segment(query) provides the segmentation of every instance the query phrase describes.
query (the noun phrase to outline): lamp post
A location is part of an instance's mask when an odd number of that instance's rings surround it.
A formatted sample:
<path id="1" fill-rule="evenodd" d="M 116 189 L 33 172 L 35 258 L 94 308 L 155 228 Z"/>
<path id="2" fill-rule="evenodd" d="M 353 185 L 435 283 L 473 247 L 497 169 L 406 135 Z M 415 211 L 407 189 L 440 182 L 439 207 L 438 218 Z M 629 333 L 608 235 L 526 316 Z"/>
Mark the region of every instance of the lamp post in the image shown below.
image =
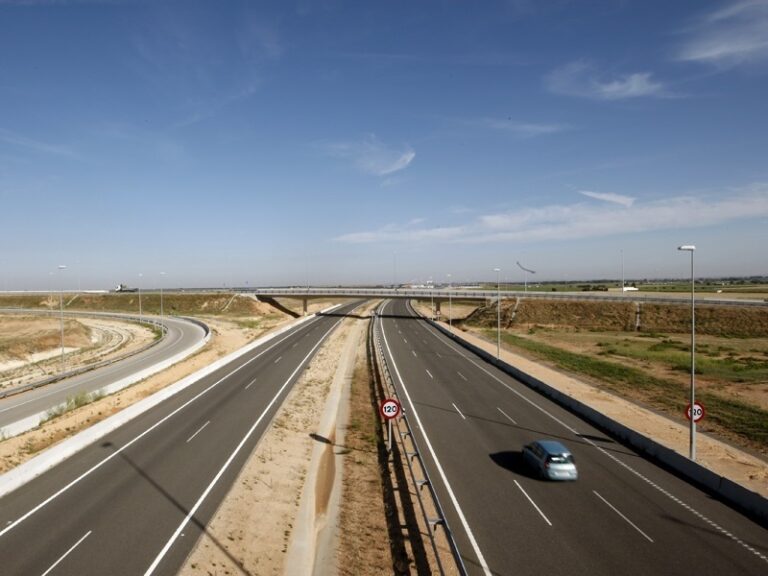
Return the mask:
<path id="1" fill-rule="evenodd" d="M 164 277 L 166 273 L 164 272 L 160 272 L 161 279 L 160 290 L 160 309 L 161 321 L 164 317 L 163 300 L 163 277 Z"/>
<path id="2" fill-rule="evenodd" d="M 497 278 L 497 360 L 500 359 L 500 279 L 499 275 L 501 270 L 499 267 L 492 269 L 496 272 Z"/>
<path id="3" fill-rule="evenodd" d="M 64 338 L 64 333 L 63 310 L 63 284 L 60 278 L 60 314 L 61 356 L 61 372 L 63 373 L 65 369 L 65 361 Z M 66 265 L 59 265 L 58 270 L 62 271 L 66 269 Z"/>
<path id="4" fill-rule="evenodd" d="M 624 253 L 622 248 L 621 253 L 621 283 L 622 295 L 625 294 L 625 286 L 624 265 Z"/>
<path id="5" fill-rule="evenodd" d="M 429 280 L 431 303 L 431 320 L 434 321 L 435 319 L 434 296 L 434 286 L 432 277 L 430 276 Z"/>
<path id="6" fill-rule="evenodd" d="M 693 245 L 683 245 L 678 247 L 678 250 L 690 252 L 691 270 L 691 361 L 690 384 L 690 400 L 691 412 L 689 420 L 689 458 L 695 462 L 696 457 L 696 444 L 695 439 L 696 425 L 694 418 L 695 390 L 695 301 L 694 268 L 694 253 L 697 248 Z"/>
<path id="7" fill-rule="evenodd" d="M 452 332 L 452 297 L 451 293 L 452 287 L 451 280 L 451 276 L 450 272 L 447 276 L 449 283 L 448 289 L 449 293 L 449 331 Z"/>
<path id="8" fill-rule="evenodd" d="M 143 275 L 142 273 L 139 273 L 139 284 L 138 289 L 139 311 L 139 321 L 141 324 L 142 320 L 142 310 L 141 289 L 141 279 Z"/>

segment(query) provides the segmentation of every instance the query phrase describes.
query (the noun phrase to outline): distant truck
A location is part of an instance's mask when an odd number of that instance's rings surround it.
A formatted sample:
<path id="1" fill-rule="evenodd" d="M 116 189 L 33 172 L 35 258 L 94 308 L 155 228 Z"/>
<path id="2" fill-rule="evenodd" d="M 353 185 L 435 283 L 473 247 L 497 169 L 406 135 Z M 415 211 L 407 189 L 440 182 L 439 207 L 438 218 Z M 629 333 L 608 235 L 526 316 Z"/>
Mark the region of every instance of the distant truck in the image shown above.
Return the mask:
<path id="1" fill-rule="evenodd" d="M 136 292 L 139 290 L 136 288 L 131 288 L 124 284 L 118 284 L 115 289 L 114 292 L 121 293 Z"/>

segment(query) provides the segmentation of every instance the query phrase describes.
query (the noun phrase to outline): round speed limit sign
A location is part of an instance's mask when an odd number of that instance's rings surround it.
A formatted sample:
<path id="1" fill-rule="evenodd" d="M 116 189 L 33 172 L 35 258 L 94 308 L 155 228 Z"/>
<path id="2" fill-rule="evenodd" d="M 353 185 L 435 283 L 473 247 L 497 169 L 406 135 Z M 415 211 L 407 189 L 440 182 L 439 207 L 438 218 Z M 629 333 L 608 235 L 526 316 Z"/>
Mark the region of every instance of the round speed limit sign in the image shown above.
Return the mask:
<path id="1" fill-rule="evenodd" d="M 401 406 L 398 400 L 392 398 L 388 398 L 383 400 L 380 405 L 380 412 L 383 418 L 388 419 L 393 419 L 400 415 L 401 410 Z"/>
<path id="2" fill-rule="evenodd" d="M 704 407 L 700 402 L 695 402 L 693 406 L 693 421 L 697 422 L 704 418 L 706 412 Z M 691 415 L 692 411 L 689 403 L 686 409 L 686 418 L 691 421 Z"/>

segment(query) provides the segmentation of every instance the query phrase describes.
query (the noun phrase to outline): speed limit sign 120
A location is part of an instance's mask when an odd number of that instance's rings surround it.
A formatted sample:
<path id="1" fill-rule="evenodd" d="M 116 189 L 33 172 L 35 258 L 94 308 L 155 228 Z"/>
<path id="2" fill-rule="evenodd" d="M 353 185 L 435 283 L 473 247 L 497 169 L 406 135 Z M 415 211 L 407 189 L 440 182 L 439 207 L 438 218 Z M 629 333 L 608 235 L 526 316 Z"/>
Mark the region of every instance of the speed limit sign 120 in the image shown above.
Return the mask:
<path id="1" fill-rule="evenodd" d="M 380 405 L 380 412 L 383 418 L 387 419 L 391 419 L 395 418 L 400 415 L 401 410 L 401 406 L 398 400 L 393 398 L 383 399 Z"/>
<path id="2" fill-rule="evenodd" d="M 698 401 L 693 404 L 693 421 L 697 422 L 704 418 L 706 412 L 704 406 Z M 686 417 L 689 421 L 691 418 L 691 404 L 688 404 L 686 410 Z"/>

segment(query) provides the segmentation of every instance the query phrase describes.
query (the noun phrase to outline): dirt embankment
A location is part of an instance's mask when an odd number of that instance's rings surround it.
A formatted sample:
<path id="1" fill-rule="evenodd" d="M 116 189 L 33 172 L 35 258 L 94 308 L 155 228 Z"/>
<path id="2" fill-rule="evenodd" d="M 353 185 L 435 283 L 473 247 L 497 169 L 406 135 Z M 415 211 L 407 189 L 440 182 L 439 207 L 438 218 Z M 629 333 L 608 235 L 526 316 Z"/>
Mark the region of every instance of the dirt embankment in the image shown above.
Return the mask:
<path id="1" fill-rule="evenodd" d="M 0 362 L 8 360 L 23 359 L 31 355 L 44 352 L 61 346 L 61 327 L 59 318 L 13 315 L 0 317 Z M 64 346 L 68 348 L 79 348 L 91 345 L 91 331 L 89 327 L 77 320 L 67 318 L 64 322 Z"/>
<path id="2" fill-rule="evenodd" d="M 149 345 L 158 337 L 155 331 L 144 325 L 102 317 L 91 317 L 67 318 L 64 323 L 64 367 L 61 358 L 61 332 L 59 318 L 22 315 L 0 315 L 0 388 L 7 390 L 42 381 L 61 373 L 62 368 L 67 371 L 76 370 L 101 361 L 113 359 L 136 352 Z"/>
<path id="3" fill-rule="evenodd" d="M 690 332 L 691 314 L 689 306 L 685 304 L 668 304 L 643 303 L 638 306 L 633 302 L 596 302 L 526 299 L 502 300 L 501 317 L 502 328 L 516 328 L 523 329 L 536 326 L 611 331 L 631 331 L 681 333 Z M 724 335 L 735 337 L 768 337 L 768 307 L 744 307 L 714 306 L 703 303 L 696 303 L 696 331 L 701 334 Z M 476 327 L 496 327 L 498 310 L 495 304 L 480 307 L 466 319 L 466 325 Z"/>

